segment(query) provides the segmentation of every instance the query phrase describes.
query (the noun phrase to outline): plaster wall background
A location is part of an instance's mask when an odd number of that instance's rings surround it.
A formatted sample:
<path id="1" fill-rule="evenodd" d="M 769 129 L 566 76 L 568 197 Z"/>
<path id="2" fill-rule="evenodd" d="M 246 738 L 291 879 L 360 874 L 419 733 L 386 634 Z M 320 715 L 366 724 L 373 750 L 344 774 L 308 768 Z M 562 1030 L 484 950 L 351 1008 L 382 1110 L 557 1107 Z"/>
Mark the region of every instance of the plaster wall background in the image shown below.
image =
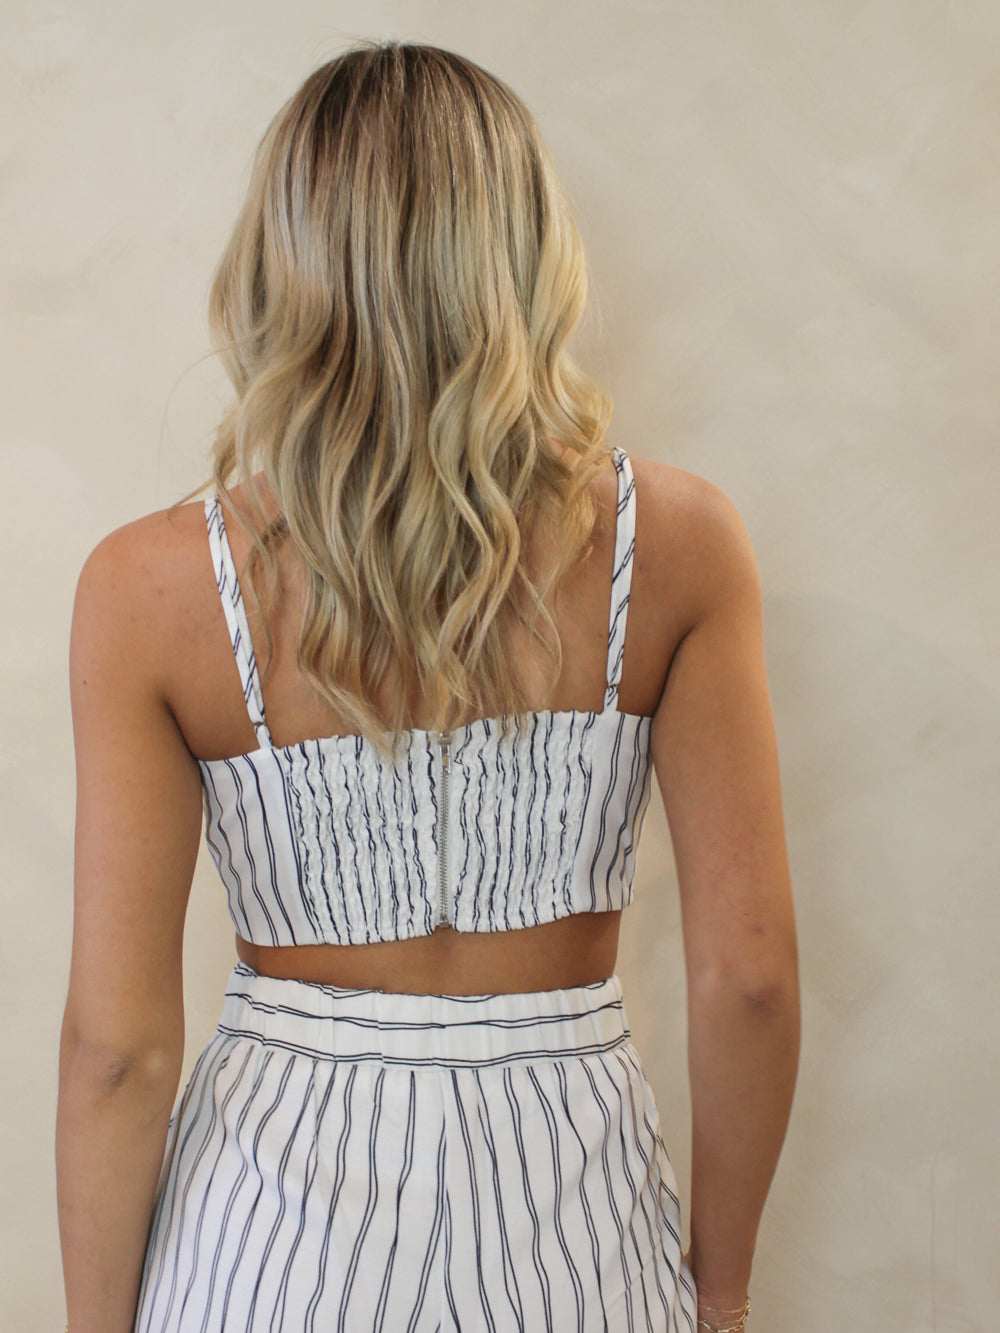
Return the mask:
<path id="1" fill-rule="evenodd" d="M 592 311 L 579 339 L 582 359 L 615 395 L 614 442 L 709 477 L 736 501 L 754 541 L 764 585 L 768 666 L 779 741 L 804 990 L 804 1050 L 792 1125 L 759 1236 L 752 1326 L 775 1333 L 983 1332 L 995 1327 L 1000 1300 L 997 815 L 1000 768 L 1000 486 L 997 376 L 1000 347 L 1000 8 L 986 0 L 650 0 L 486 3 L 179 0 L 168 6 L 9 0 L 0 6 L 0 504 L 2 508 L 0 799 L 0 986 L 4 1079 L 0 1229 L 0 1327 L 38 1333 L 64 1324 L 53 1163 L 57 1044 L 69 960 L 74 773 L 65 657 L 75 579 L 86 554 L 109 529 L 169 503 L 198 482 L 227 386 L 207 353 L 207 282 L 241 200 L 252 150 L 272 115 L 310 70 L 358 36 L 396 36 L 455 48 L 509 81 L 535 111 L 577 211 L 592 273 Z M 684 1062 L 683 964 L 669 833 L 655 783 L 618 968 L 687 1208 L 689 1113 Z M 205 856 L 193 891 L 186 938 L 187 1072 L 213 1028 L 234 952 L 220 890 Z"/>

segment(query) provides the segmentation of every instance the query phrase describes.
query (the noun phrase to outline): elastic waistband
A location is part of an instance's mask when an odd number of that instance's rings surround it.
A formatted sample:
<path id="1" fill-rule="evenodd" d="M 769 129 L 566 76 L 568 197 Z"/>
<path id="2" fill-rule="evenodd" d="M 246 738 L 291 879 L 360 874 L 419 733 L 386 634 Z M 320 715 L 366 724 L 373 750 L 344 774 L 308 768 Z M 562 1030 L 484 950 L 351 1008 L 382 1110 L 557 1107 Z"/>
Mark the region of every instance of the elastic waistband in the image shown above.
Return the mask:
<path id="1" fill-rule="evenodd" d="M 472 996 L 399 993 L 370 989 L 350 989 L 303 981 L 267 978 L 241 962 L 232 970 L 218 1030 L 315 1057 L 340 1060 L 465 1067 L 598 1054 L 631 1040 L 618 975 L 575 988 Z"/>

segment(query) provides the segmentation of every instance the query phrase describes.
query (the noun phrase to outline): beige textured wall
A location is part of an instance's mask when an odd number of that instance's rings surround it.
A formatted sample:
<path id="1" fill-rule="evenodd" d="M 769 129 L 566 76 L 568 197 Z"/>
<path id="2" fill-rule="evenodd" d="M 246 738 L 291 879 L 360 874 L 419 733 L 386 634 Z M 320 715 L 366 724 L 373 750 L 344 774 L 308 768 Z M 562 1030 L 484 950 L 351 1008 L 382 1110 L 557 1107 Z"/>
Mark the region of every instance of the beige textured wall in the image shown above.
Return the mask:
<path id="1" fill-rule="evenodd" d="M 794 1120 L 762 1229 L 754 1278 L 756 1328 L 774 1333 L 995 1330 L 1000 1316 L 998 973 L 998 467 L 1000 7 L 988 0 L 661 0 L 437 3 L 214 0 L 154 5 L 7 0 L 0 10 L 1 349 L 0 488 L 3 503 L 0 982 L 4 1077 L 0 1240 L 0 1327 L 29 1333 L 63 1327 L 52 1148 L 57 1040 L 69 953 L 73 766 L 65 664 L 71 599 L 81 561 L 102 534 L 196 484 L 224 387 L 212 364 L 189 368 L 207 348 L 203 311 L 209 274 L 237 209 L 251 151 L 271 115 L 309 70 L 355 35 L 398 36 L 454 47 L 507 78 L 536 110 L 582 220 L 599 310 L 582 341 L 617 400 L 614 441 L 710 477 L 737 502 L 755 542 L 764 581 L 768 655 L 803 953 L 804 1049 Z M 659 1101 L 666 1139 L 686 1193 L 689 1116 L 684 1068 L 682 962 L 669 838 L 655 787 L 639 861 L 639 903 L 626 921 L 620 967 L 633 1028 Z M 218 886 L 203 863 L 192 899 L 187 954 L 189 1065 L 213 1026 L 233 950 Z"/>

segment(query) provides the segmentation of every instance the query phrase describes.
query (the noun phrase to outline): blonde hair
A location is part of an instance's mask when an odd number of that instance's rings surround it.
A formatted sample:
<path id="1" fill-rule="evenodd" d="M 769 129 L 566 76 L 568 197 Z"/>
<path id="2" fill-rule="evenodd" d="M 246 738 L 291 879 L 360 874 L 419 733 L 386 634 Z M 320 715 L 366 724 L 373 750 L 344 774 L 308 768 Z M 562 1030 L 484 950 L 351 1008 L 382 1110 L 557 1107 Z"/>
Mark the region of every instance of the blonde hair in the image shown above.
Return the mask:
<path id="1" fill-rule="evenodd" d="M 274 587 L 262 602 L 254 577 L 259 559 L 275 574 L 274 541 L 290 539 L 306 570 L 306 594 L 297 665 L 314 687 L 384 755 L 394 757 L 413 688 L 428 698 L 436 730 L 450 730 L 468 709 L 501 722 L 504 734 L 529 711 L 501 641 L 496 617 L 506 602 L 555 661 L 547 699 L 561 670 L 562 648 L 544 597 L 589 542 L 597 511 L 588 483 L 612 455 L 605 438 L 612 400 L 572 362 L 564 346 L 586 306 L 586 268 L 579 235 L 534 120 L 519 98 L 499 79 L 453 53 L 423 45 L 369 42 L 351 49 L 317 69 L 277 113 L 256 151 L 246 200 L 212 280 L 209 331 L 237 395 L 215 434 L 212 477 L 219 492 L 242 480 L 250 518 L 235 513 L 252 540 L 248 569 L 252 594 L 267 623 Z M 543 511 L 557 520 L 560 540 L 553 572 L 539 591 L 522 567 L 522 538 Z M 388 735 L 367 691 L 395 661 L 402 684 Z M 265 515 L 259 478 L 264 477 L 277 504 L 277 520 Z M 578 458 L 571 468 L 552 444 L 555 439 Z"/>

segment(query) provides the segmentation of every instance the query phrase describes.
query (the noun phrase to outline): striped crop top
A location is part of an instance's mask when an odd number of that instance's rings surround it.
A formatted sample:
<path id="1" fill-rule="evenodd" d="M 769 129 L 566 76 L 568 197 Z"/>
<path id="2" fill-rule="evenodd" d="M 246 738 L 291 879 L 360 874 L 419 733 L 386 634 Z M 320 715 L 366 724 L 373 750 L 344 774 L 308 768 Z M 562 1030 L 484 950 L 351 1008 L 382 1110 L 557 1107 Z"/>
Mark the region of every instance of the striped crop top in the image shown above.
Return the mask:
<path id="1" fill-rule="evenodd" d="M 617 447 L 618 499 L 604 710 L 535 711 L 503 740 L 498 719 L 478 719 L 446 733 L 416 729 L 403 733 L 396 763 L 383 759 L 371 743 L 359 735 L 330 736 L 276 748 L 271 742 L 242 598 L 218 498 L 205 501 L 209 540 L 226 620 L 259 748 L 232 758 L 199 761 L 204 792 L 206 841 L 227 892 L 230 915 L 238 934 L 255 945 L 352 944 L 428 935 L 443 922 L 462 932 L 504 931 L 537 925 L 576 913 L 621 909 L 631 902 L 635 853 L 650 793 L 650 718 L 617 709 L 634 548 L 634 482 L 628 456 Z"/>

